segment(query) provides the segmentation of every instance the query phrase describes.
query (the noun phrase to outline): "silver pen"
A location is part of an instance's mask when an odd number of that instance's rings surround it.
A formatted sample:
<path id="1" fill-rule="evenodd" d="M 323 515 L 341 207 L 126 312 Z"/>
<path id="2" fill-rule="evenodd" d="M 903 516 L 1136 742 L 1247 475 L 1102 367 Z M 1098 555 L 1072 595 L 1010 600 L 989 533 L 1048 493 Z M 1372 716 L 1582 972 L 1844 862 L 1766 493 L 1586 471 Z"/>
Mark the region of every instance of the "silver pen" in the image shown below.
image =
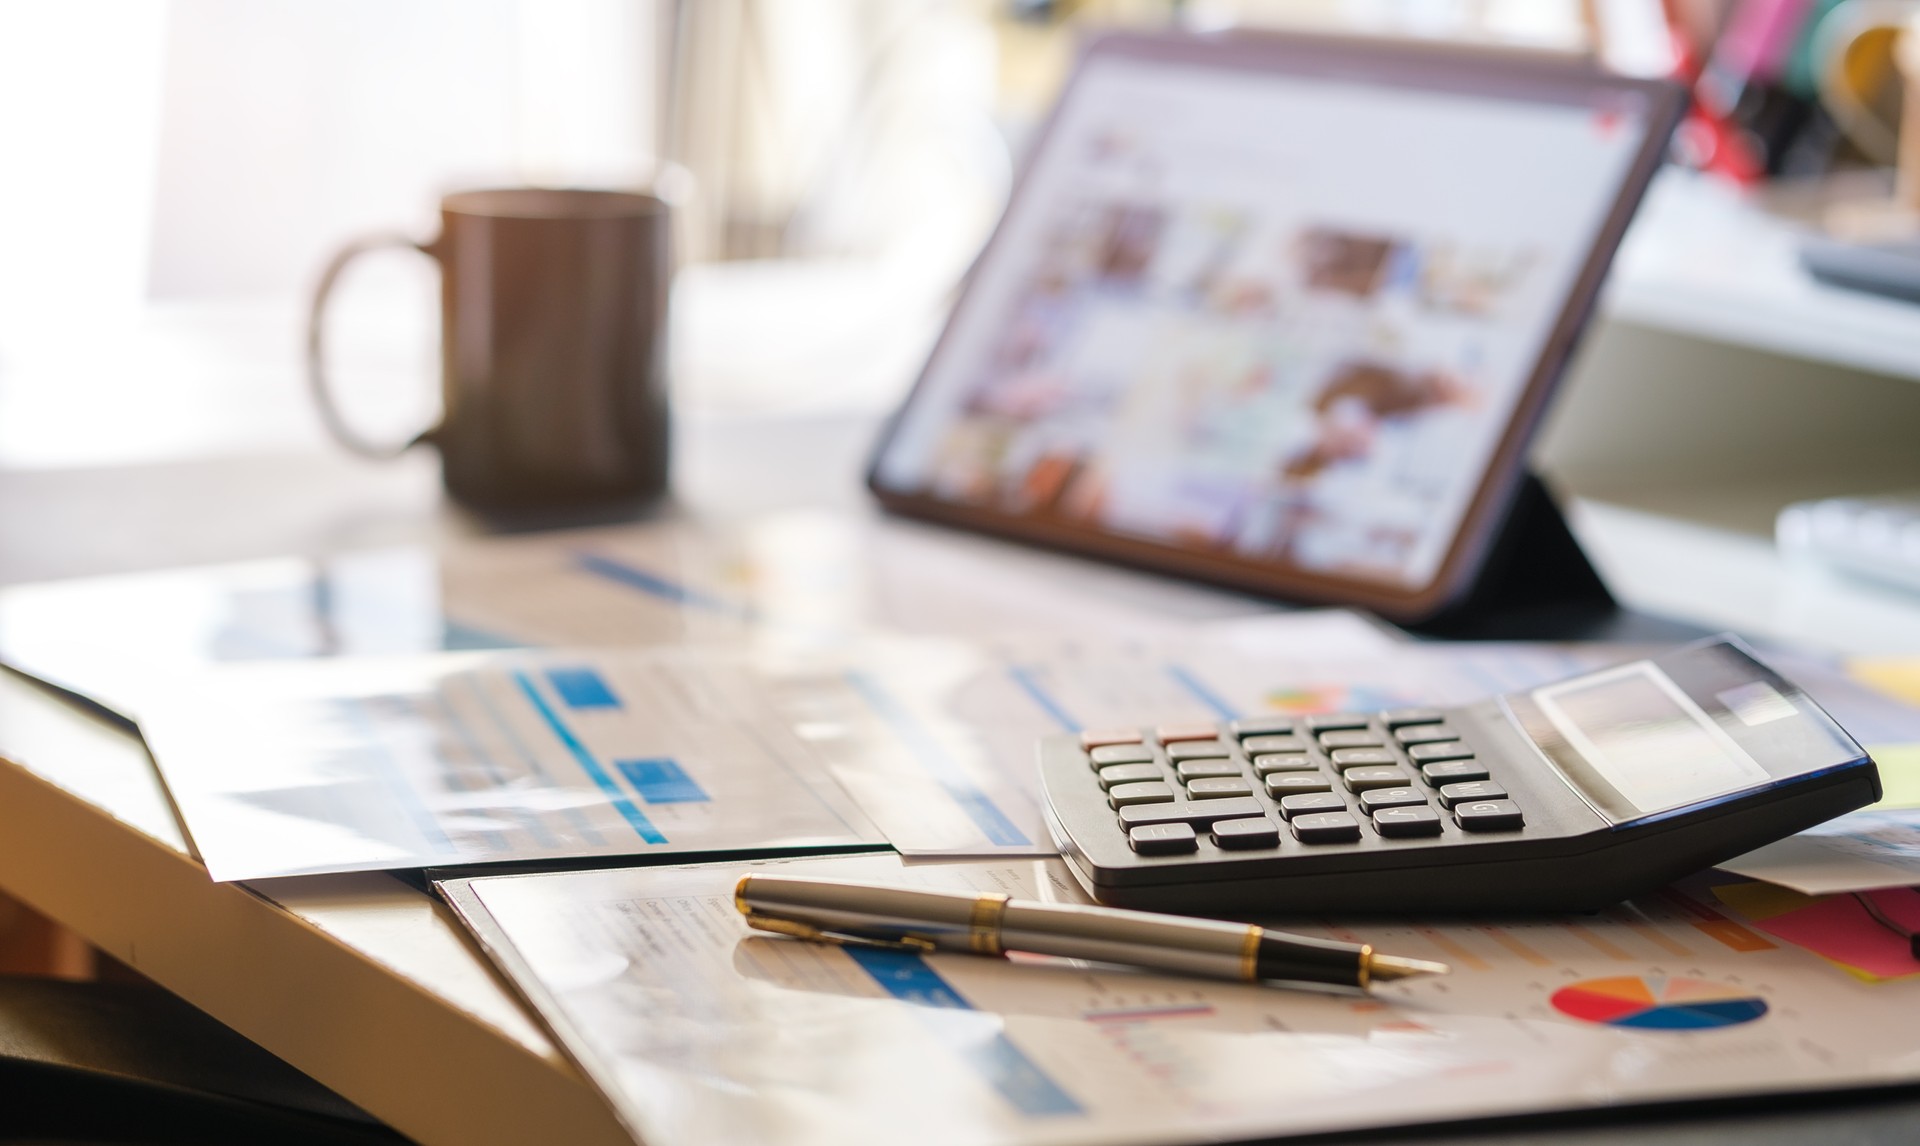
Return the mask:
<path id="1" fill-rule="evenodd" d="M 1375 982 L 1450 972 L 1447 964 L 1377 953 L 1371 946 L 1292 935 L 1249 925 L 1103 907 L 1018 900 L 1004 894 L 939 891 L 753 873 L 739 879 L 734 903 L 750 927 L 813 941 L 998 956 L 1009 950 L 1133 966 L 1181 974 L 1249 982 L 1271 981 L 1326 984 L 1367 989 Z"/>

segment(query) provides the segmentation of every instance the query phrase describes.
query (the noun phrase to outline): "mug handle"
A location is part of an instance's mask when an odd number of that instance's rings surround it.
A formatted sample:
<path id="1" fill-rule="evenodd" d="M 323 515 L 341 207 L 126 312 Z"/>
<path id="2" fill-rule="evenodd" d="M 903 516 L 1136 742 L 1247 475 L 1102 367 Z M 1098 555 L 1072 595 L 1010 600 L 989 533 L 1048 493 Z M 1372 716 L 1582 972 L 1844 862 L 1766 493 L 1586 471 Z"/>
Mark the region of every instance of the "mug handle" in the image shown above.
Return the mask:
<path id="1" fill-rule="evenodd" d="M 1843 133 L 1874 161 L 1892 165 L 1898 157 L 1899 138 L 1894 128 L 1865 103 L 1845 73 L 1851 48 L 1863 37 L 1874 31 L 1891 30 L 1897 37 L 1913 18 L 1920 15 L 1920 5 L 1911 0 L 1851 0 L 1828 11 L 1814 28 L 1810 44 L 1818 97 Z M 1895 43 L 1896 61 L 1901 47 Z"/>
<path id="2" fill-rule="evenodd" d="M 339 277 L 356 257 L 377 250 L 396 248 L 413 249 L 438 260 L 433 244 L 423 244 L 401 234 L 378 234 L 355 240 L 340 250 L 328 264 L 315 287 L 307 323 L 306 360 L 308 387 L 326 430 L 344 448 L 350 452 L 374 460 L 395 459 L 413 446 L 430 439 L 433 432 L 431 428 L 399 444 L 375 442 L 359 434 L 343 417 L 329 386 L 324 347 L 324 315 L 331 293 Z"/>

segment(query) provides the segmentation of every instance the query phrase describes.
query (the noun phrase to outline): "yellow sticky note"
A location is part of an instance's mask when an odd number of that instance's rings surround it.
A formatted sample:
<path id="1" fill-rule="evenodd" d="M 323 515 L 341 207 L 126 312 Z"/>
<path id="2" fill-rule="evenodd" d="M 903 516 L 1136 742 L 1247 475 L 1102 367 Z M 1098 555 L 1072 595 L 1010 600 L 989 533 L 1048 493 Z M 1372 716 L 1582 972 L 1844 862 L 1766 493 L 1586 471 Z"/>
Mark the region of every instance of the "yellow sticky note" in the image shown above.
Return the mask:
<path id="1" fill-rule="evenodd" d="M 1883 788 L 1883 799 L 1870 807 L 1877 810 L 1920 808 L 1920 744 L 1874 745 L 1868 749 L 1877 765 Z"/>
<path id="2" fill-rule="evenodd" d="M 1912 704 L 1920 704 L 1920 658 L 1908 657 L 1865 657 L 1851 659 L 1847 665 L 1849 675 L 1858 681 L 1896 698 Z"/>

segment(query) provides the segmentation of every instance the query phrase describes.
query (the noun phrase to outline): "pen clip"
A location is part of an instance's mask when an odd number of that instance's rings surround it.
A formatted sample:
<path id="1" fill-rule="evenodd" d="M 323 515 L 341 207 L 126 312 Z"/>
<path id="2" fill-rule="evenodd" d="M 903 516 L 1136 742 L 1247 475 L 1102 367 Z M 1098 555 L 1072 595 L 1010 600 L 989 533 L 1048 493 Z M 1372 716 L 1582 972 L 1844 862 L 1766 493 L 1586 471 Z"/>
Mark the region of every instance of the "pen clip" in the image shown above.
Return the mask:
<path id="1" fill-rule="evenodd" d="M 827 931 L 796 921 L 750 912 L 745 915 L 745 922 L 752 928 L 816 942 L 822 942 L 842 946 L 853 946 L 922 953 L 938 950 L 933 942 L 914 936 L 903 936 L 896 940 L 881 939 L 848 933 Z"/>

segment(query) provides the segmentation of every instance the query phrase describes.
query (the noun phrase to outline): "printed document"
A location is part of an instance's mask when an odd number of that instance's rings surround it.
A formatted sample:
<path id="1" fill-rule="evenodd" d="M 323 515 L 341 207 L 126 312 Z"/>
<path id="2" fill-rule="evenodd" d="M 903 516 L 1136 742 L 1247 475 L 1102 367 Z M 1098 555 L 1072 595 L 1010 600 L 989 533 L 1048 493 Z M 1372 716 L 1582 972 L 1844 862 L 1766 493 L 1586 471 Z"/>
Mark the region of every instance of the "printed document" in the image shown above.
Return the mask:
<path id="1" fill-rule="evenodd" d="M 877 847 L 886 841 L 825 771 L 810 748 L 781 723 L 764 717 L 753 680 L 737 665 L 717 659 L 668 666 L 645 654 L 525 653 L 281 662 L 186 677 L 174 693 L 141 699 L 142 729 L 194 846 L 215 880 L 570 858 Z"/>
<path id="2" fill-rule="evenodd" d="M 1230 984 L 1029 956 L 1004 959 L 827 946 L 748 930 L 732 902 L 733 883 L 749 869 L 1083 902 L 1059 860 L 925 865 L 873 856 L 483 878 L 442 883 L 442 891 L 640 1140 L 655 1146 L 777 1140 L 805 1146 L 912 1138 L 916 1143 L 1035 1144 L 1204 1142 L 1631 1103 L 1915 1081 L 1920 1075 L 1920 1031 L 1887 1018 L 1920 1005 L 1920 978 L 1895 979 L 1857 968 L 1886 954 L 1862 937 L 1828 950 L 1797 919 L 1822 908 L 1778 903 L 1767 884 L 1702 880 L 1597 915 L 1463 924 L 1290 920 L 1279 926 L 1451 964 L 1452 975 L 1385 985 L 1369 996 Z"/>

